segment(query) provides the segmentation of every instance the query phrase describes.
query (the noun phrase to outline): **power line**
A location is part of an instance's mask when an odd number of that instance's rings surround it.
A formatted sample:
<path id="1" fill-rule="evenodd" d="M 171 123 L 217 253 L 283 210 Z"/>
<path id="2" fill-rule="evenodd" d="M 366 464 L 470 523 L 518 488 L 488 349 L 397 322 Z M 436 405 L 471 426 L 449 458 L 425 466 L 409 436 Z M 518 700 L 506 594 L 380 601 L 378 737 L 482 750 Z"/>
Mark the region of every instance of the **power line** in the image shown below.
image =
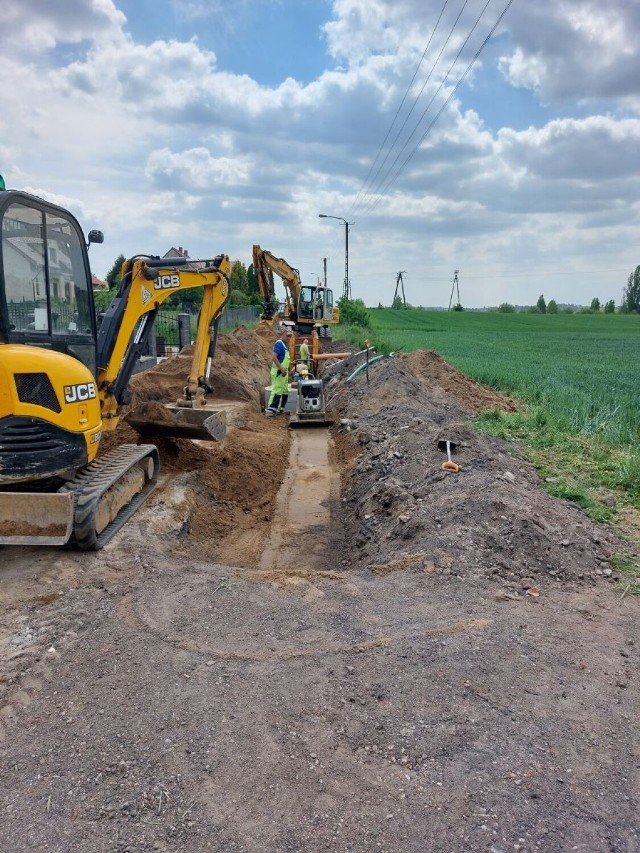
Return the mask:
<path id="1" fill-rule="evenodd" d="M 370 201 L 368 207 L 364 212 L 371 213 L 381 201 L 382 194 L 386 192 L 398 178 L 407 164 L 414 155 L 434 125 L 437 119 L 446 107 L 472 67 L 491 36 L 499 24 L 513 0 L 510 0 L 469 64 L 463 74 L 418 142 L 413 148 L 408 157 L 393 176 L 389 178 L 395 166 L 419 127 L 447 80 L 472 35 L 478 26 L 492 0 L 486 0 L 484 7 L 465 39 L 445 75 L 419 119 L 414 128 L 395 158 L 385 177 L 379 186 L 376 192 L 377 197 L 373 197 Z M 385 179 L 387 183 L 383 185 Z"/>
<path id="2" fill-rule="evenodd" d="M 401 165 L 398 171 L 391 181 L 387 183 L 383 189 L 385 193 L 395 182 L 406 167 L 436 122 L 439 117 L 456 93 L 482 51 L 500 23 L 502 19 L 512 4 L 514 0 L 508 0 L 508 2 L 494 25 L 484 40 L 464 72 L 434 118 L 429 125 L 415 147 Z"/>
<path id="3" fill-rule="evenodd" d="M 377 151 L 376 156 L 358 193 L 352 207 L 353 212 L 357 208 L 359 198 L 365 191 L 368 182 L 372 172 L 392 131 L 394 125 L 405 102 L 428 51 L 439 25 L 441 19 L 449 0 L 445 0 L 435 25 L 412 77 L 407 87 L 385 136 Z M 412 111 L 426 84 L 430 78 L 437 63 L 437 59 L 422 88 L 403 123 L 403 124 L 390 147 L 381 165 L 376 172 L 371 182 L 374 182 L 376 178 L 387 159 L 389 154 L 403 129 Z M 449 36 L 442 49 L 443 51 L 448 41 Z M 464 8 L 469 0 L 465 0 Z"/>
<path id="4" fill-rule="evenodd" d="M 432 76 L 439 61 L 456 28 L 462 14 L 468 3 L 468 0 L 464 0 L 463 4 L 422 86 L 401 126 L 385 156 L 384 161 L 378 169 L 372 181 L 372 189 L 375 193 L 376 186 L 375 181 L 392 152 L 394 147 L 406 125 L 414 109 Z M 390 168 L 377 186 L 384 182 L 390 171 L 400 155 L 406 147 L 429 108 L 434 98 L 432 98 L 429 104 L 418 121 Z M 442 82 L 436 93 L 439 91 L 443 84 Z M 370 202 L 370 199 L 365 205 L 365 209 Z M 487 0 L 488 4 L 492 0 Z"/>

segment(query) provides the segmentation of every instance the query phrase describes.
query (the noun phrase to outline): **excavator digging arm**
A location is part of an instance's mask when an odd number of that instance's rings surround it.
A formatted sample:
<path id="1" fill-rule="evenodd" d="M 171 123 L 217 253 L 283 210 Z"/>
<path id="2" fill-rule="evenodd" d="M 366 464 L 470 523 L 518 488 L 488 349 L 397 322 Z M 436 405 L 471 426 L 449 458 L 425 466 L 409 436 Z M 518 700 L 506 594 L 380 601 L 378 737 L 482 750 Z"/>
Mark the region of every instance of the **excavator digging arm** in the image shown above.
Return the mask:
<path id="1" fill-rule="evenodd" d="M 201 378 L 206 376 L 211 344 L 209 329 L 223 312 L 230 294 L 230 260 L 225 254 L 211 260 L 195 261 L 184 258 L 157 258 L 138 256 L 124 262 L 120 287 L 100 326 L 97 344 L 97 379 L 102 408 L 104 430 L 113 431 L 119 422 L 121 406 L 129 403 L 131 398 L 127 387 L 136 362 L 153 327 L 153 320 L 161 304 L 175 293 L 194 288 L 204 288 L 203 306 L 199 319 L 195 353 L 184 397 L 197 396 Z"/>
<path id="2" fill-rule="evenodd" d="M 259 245 L 253 245 L 253 263 L 260 294 L 263 301 L 264 313 L 262 319 L 272 320 L 276 312 L 277 301 L 269 273 L 275 273 L 282 281 L 285 291 L 285 302 L 284 319 L 295 321 L 297 317 L 297 308 L 301 290 L 301 284 L 299 271 L 291 266 L 282 258 L 278 258 L 270 252 L 262 249 Z"/>

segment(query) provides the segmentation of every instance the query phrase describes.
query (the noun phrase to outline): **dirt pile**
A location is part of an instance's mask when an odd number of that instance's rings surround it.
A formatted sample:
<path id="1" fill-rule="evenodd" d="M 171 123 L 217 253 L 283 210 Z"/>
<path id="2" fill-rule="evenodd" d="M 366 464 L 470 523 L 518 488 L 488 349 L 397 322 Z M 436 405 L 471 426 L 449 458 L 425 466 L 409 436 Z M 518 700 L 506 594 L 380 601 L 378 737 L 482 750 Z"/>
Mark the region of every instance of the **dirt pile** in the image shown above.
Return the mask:
<path id="1" fill-rule="evenodd" d="M 242 419 L 221 443 L 166 440 L 157 443 L 165 473 L 171 473 L 171 490 L 183 489 L 186 508 L 183 526 L 176 543 L 173 539 L 175 532 L 171 529 L 167 534 L 167 541 L 172 541 L 175 552 L 192 557 L 200 556 L 218 560 L 228 553 L 230 563 L 236 566 L 248 565 L 258 556 L 264 543 L 262 536 L 246 536 L 247 531 L 260 531 L 272 521 L 276 498 L 286 467 L 289 437 L 284 421 L 268 421 L 259 412 L 247 410 Z"/>
<path id="2" fill-rule="evenodd" d="M 211 383 L 213 388 L 213 396 L 227 399 L 248 400 L 257 400 L 260 390 L 268 381 L 268 366 L 275 336 L 271 330 L 263 330 L 259 333 L 244 327 L 240 327 L 229 333 L 219 336 L 213 362 Z M 134 395 L 132 406 L 134 410 L 142 401 L 174 402 L 182 393 L 190 372 L 194 349 L 193 345 L 183 348 L 178 355 L 168 359 L 151 369 L 132 377 L 130 385 Z"/>
<path id="3" fill-rule="evenodd" d="M 515 447 L 475 432 L 467 424 L 470 415 L 487 408 L 515 409 L 514 402 L 464 376 L 433 353 L 423 351 L 378 361 L 365 370 L 347 382 L 364 357 L 358 355 L 326 369 L 326 388 L 334 409 L 339 413 L 338 456 L 344 460 L 351 453 L 353 465 L 343 482 L 345 539 L 354 543 L 347 558 L 351 566 L 363 562 L 373 571 L 384 574 L 385 568 L 441 572 L 458 576 L 494 577 L 520 595 L 535 595 L 541 586 L 562 580 L 591 581 L 611 573 L 606 559 L 621 546 L 609 529 L 591 522 L 575 505 L 551 497 L 545 492 L 533 467 L 517 457 Z M 455 442 L 454 458 L 461 468 L 458 474 L 440 469 L 447 456 L 437 445 L 442 438 Z"/>

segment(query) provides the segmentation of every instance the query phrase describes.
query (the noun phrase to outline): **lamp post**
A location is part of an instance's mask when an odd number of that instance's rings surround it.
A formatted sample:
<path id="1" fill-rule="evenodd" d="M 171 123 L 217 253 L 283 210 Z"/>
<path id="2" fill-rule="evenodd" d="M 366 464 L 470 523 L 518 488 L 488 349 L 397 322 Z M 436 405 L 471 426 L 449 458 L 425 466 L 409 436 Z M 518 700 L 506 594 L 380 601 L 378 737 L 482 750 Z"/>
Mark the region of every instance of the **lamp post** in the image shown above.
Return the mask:
<path id="1" fill-rule="evenodd" d="M 348 246 L 349 224 L 345 218 L 331 215 L 319 214 L 319 218 L 330 218 L 339 220 L 345 224 L 345 273 L 343 293 L 343 297 L 349 301 L 351 298 L 351 293 L 349 277 L 349 253 Z"/>

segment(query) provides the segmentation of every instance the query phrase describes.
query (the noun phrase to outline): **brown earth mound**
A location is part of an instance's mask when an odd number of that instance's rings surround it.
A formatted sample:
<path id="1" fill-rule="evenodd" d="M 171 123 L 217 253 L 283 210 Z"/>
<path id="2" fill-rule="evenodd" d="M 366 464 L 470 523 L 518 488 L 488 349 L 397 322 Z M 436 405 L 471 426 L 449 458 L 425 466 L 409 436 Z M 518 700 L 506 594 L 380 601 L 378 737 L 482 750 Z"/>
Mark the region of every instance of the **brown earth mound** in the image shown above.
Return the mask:
<path id="1" fill-rule="evenodd" d="M 227 399 L 248 400 L 257 399 L 260 389 L 268 381 L 268 367 L 275 336 L 274 332 L 265 330 L 258 333 L 245 327 L 240 327 L 230 333 L 219 336 L 213 363 L 211 381 L 214 396 Z M 188 345 L 178 355 L 164 361 L 152 369 L 136 375 L 131 380 L 130 387 L 134 394 L 132 408 L 136 408 L 141 401 L 154 401 L 173 402 L 182 395 L 191 369 L 194 347 Z"/>
<path id="2" fill-rule="evenodd" d="M 259 396 L 268 380 L 271 354 L 276 335 L 271 328 L 262 327 L 256 331 L 241 327 L 218 338 L 212 370 L 213 400 L 238 401 L 240 407 L 224 441 L 220 443 L 161 438 L 152 440 L 159 450 L 162 474 L 171 476 L 165 490 L 180 486 L 184 492 L 184 523 L 178 545 L 180 551 L 188 550 L 190 555 L 221 556 L 227 541 L 233 544 L 231 562 L 235 565 L 245 565 L 258 554 L 263 540 L 258 534 L 245 542 L 242 533 L 246 530 L 261 529 L 271 521 L 277 493 L 285 472 L 289 439 L 285 420 L 270 421 L 261 415 L 258 407 Z M 176 355 L 133 377 L 130 384 L 133 395 L 132 405 L 125 412 L 150 421 L 171 422 L 175 415 L 164 406 L 181 396 L 191 368 L 194 346 L 188 346 Z M 138 435 L 123 418 L 115 432 L 105 435 L 101 448 L 102 453 L 120 443 L 139 441 Z"/>
<path id="3" fill-rule="evenodd" d="M 378 361 L 360 373 L 349 379 L 364 357 L 353 357 L 326 369 L 326 387 L 334 408 L 341 416 L 337 457 L 346 460 L 351 453 L 352 466 L 344 465 L 343 494 L 345 540 L 354 544 L 345 557 L 351 565 L 368 565 L 371 571 L 384 572 L 384 566 L 412 566 L 411 557 L 420 554 L 422 563 L 447 574 L 498 578 L 518 594 L 563 580 L 579 582 L 611 574 L 607 558 L 622 546 L 609 528 L 591 522 L 576 505 L 547 495 L 533 467 L 518 457 L 516 447 L 478 433 L 467 424 L 469 416 L 485 409 L 514 410 L 514 402 L 462 375 L 433 352 L 421 351 Z M 461 469 L 456 474 L 441 469 L 447 456 L 438 443 L 447 439 L 456 444 L 452 456 Z"/>
<path id="4" fill-rule="evenodd" d="M 514 401 L 473 380 L 454 368 L 439 355 L 431 350 L 421 350 L 408 354 L 400 354 L 396 357 L 403 361 L 427 389 L 432 389 L 435 394 L 452 397 L 460 407 L 474 414 L 484 410 L 496 408 L 508 411 L 515 411 L 517 407 Z"/>

